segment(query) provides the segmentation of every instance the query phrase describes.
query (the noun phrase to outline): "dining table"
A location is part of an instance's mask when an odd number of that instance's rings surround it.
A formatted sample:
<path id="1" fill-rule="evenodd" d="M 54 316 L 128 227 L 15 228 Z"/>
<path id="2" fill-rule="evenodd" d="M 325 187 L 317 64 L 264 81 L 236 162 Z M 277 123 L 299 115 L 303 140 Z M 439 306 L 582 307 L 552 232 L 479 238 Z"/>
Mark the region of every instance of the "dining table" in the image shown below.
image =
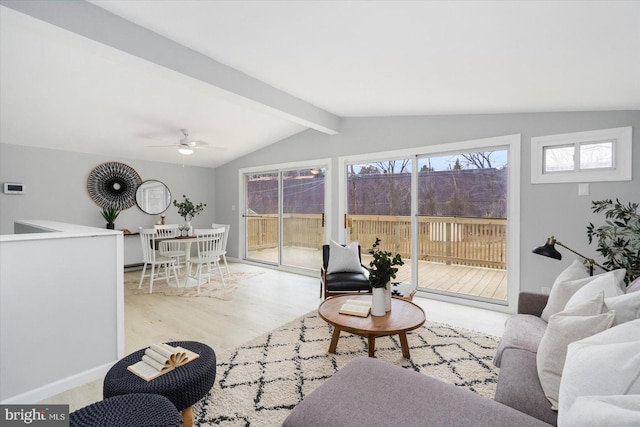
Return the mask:
<path id="1" fill-rule="evenodd" d="M 183 244 L 185 260 L 185 272 L 184 277 L 180 283 L 182 287 L 193 287 L 198 285 L 198 279 L 190 274 L 191 270 L 191 263 L 190 261 L 192 244 L 198 240 L 198 236 L 183 236 L 160 238 L 155 239 L 155 245 L 154 249 L 158 250 L 162 241 L 178 241 Z M 168 286 L 175 287 L 175 286 L 171 281 Z"/>

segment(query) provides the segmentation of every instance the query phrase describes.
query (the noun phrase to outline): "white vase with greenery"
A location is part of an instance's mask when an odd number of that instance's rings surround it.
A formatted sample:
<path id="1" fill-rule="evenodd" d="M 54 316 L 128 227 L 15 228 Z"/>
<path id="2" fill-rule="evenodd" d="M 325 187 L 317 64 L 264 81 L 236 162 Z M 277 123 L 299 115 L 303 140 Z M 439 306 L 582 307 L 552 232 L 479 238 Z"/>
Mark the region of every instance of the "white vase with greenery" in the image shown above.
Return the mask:
<path id="1" fill-rule="evenodd" d="M 392 255 L 392 252 L 380 250 L 380 239 L 376 236 L 376 241 L 368 252 L 373 258 L 369 264 L 369 281 L 373 291 L 371 315 L 376 316 L 383 316 L 386 312 L 391 310 L 391 279 L 395 278 L 398 270 L 397 266 L 405 265 L 400 254 Z M 382 311 L 376 311 L 374 314 L 374 306 L 378 304 L 377 297 L 381 300 Z"/>
<path id="2" fill-rule="evenodd" d="M 372 288 L 372 297 L 371 316 L 383 316 L 386 314 L 385 303 L 385 288 L 380 287 L 378 288 Z"/>
<path id="3" fill-rule="evenodd" d="M 385 311 L 391 311 L 392 288 L 392 283 L 388 282 L 385 288 Z"/>
<path id="4" fill-rule="evenodd" d="M 189 199 L 186 195 L 183 195 L 183 201 L 179 202 L 176 200 L 173 201 L 173 205 L 178 208 L 178 213 L 185 221 L 183 229 L 185 230 L 187 235 L 189 236 L 193 235 L 194 228 L 191 225 L 192 218 L 196 216 L 202 212 L 207 205 L 204 203 L 199 203 L 195 205 Z"/>

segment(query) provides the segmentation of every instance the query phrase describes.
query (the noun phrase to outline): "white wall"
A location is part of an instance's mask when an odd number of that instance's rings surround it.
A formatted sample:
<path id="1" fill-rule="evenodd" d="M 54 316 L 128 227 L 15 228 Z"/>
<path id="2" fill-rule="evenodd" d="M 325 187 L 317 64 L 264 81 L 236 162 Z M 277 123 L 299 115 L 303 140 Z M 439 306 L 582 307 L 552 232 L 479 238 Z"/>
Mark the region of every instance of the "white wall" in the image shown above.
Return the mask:
<path id="1" fill-rule="evenodd" d="M 540 292 L 542 286 L 549 286 L 553 279 L 573 258 L 569 252 L 563 250 L 564 258 L 561 262 L 531 254 L 531 249 L 544 243 L 546 237 L 553 234 L 561 241 L 580 252 L 597 258 L 594 245 L 589 246 L 586 234 L 586 227 L 590 221 L 599 224 L 604 218 L 593 215 L 590 210 L 590 201 L 609 198 L 640 202 L 640 111 L 605 112 L 535 113 L 371 118 L 348 118 L 343 120 L 342 133 L 331 137 L 311 130 L 298 134 L 216 169 L 216 221 L 232 224 L 227 249 L 231 257 L 239 257 L 238 228 L 240 224 L 237 208 L 239 187 L 237 171 L 242 168 L 331 157 L 337 177 L 338 157 L 358 154 L 432 145 L 512 134 L 522 134 L 521 203 L 521 290 Z M 578 184 L 531 184 L 530 143 L 532 137 L 563 133 L 609 128 L 633 125 L 633 160 L 634 180 L 626 182 L 592 183 L 590 196 L 578 196 Z M 332 215 L 337 218 L 338 204 L 336 199 L 338 180 L 334 179 L 332 190 L 334 199 Z M 332 237 L 337 238 L 340 221 L 333 221 Z"/>
<path id="2" fill-rule="evenodd" d="M 33 403 L 82 384 L 102 377 L 112 365 L 124 355 L 124 289 L 122 246 L 122 234 L 113 231 L 48 221 L 17 224 L 16 231 L 42 229 L 50 232 L 6 235 L 0 237 L 0 403 Z"/>
<path id="3" fill-rule="evenodd" d="M 196 227 L 209 227 L 214 221 L 215 213 L 214 169 L 169 164 L 150 161 L 143 161 L 13 145 L 0 143 L 0 182 L 17 182 L 25 185 L 26 195 L 12 195 L 0 194 L 0 234 L 13 234 L 13 222 L 17 220 L 34 219 L 44 219 L 104 228 L 105 222 L 100 213 L 102 209 L 96 205 L 90 197 L 87 190 L 87 179 L 93 168 L 102 163 L 112 161 L 122 162 L 136 170 L 142 180 L 154 179 L 164 182 L 169 188 L 172 194 L 172 199 L 180 200 L 185 193 L 194 203 L 203 202 L 207 204 L 206 210 L 191 222 Z M 146 215 L 135 205 L 121 213 L 115 223 L 116 229 L 128 229 L 136 232 L 139 226 L 148 227 L 160 219 L 160 215 Z M 171 205 L 165 213 L 167 223 L 179 223 L 184 221 L 177 215 L 177 209 Z M 128 240 L 136 237 L 127 237 Z"/>

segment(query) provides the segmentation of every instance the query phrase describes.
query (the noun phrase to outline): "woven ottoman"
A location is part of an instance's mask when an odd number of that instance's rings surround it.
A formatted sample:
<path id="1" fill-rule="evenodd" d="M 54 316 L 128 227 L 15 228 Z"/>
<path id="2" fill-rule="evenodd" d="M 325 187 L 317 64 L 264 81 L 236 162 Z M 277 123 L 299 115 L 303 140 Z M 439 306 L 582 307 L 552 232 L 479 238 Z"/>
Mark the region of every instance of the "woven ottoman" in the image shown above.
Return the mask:
<path id="1" fill-rule="evenodd" d="M 166 397 L 182 414 L 185 427 L 191 427 L 193 423 L 192 405 L 196 403 L 206 395 L 214 384 L 216 373 L 216 359 L 215 352 L 208 346 L 199 342 L 187 341 L 168 342 L 171 346 L 180 346 L 196 353 L 200 356 L 194 360 L 148 382 L 127 370 L 127 367 L 141 360 L 145 349 L 139 350 L 127 356 L 115 364 L 105 376 L 103 388 L 103 395 L 105 399 L 115 396 L 133 393 L 147 393 L 156 394 Z"/>
<path id="2" fill-rule="evenodd" d="M 69 416 L 70 427 L 145 427 L 149 426 L 160 427 L 180 427 L 180 414 L 176 408 L 169 400 L 162 396 L 151 394 L 129 394 L 127 395 L 117 396 L 97 402 L 72 412 Z"/>

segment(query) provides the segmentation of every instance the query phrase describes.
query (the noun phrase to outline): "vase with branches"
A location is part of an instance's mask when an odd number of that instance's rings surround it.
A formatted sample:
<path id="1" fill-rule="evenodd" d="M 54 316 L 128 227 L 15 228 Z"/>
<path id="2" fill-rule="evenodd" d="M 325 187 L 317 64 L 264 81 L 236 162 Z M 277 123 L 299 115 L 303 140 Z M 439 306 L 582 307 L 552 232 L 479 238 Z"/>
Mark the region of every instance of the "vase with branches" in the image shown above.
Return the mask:
<path id="1" fill-rule="evenodd" d="M 605 213 L 605 225 L 596 228 L 592 222 L 587 227 L 587 234 L 590 245 L 595 239 L 598 246 L 597 250 L 606 260 L 602 265 L 611 270 L 624 268 L 626 272 L 625 281 L 628 284 L 640 276 L 640 215 L 637 211 L 639 204 L 630 202 L 625 204 L 616 199 L 616 201 L 606 200 L 592 202 L 592 212 L 597 213 Z"/>
<path id="2" fill-rule="evenodd" d="M 183 195 L 183 201 L 179 202 L 176 200 L 173 201 L 173 205 L 178 208 L 178 213 L 185 221 L 185 225 L 184 229 L 186 229 L 188 234 L 190 234 L 191 228 L 190 222 L 193 218 L 201 213 L 207 205 L 203 203 L 194 204 L 186 195 Z"/>

